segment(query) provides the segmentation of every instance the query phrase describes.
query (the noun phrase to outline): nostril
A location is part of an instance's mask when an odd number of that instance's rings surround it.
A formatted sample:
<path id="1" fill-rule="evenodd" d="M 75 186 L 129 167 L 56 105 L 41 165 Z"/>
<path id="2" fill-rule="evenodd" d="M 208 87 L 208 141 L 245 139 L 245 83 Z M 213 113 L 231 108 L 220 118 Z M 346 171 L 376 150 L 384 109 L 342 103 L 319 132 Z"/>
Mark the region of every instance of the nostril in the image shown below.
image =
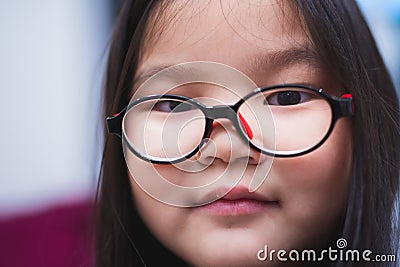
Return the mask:
<path id="1" fill-rule="evenodd" d="M 242 114 L 237 113 L 236 118 L 237 122 L 241 124 L 241 129 L 238 129 L 231 123 L 232 119 L 218 120 L 214 120 L 210 126 L 210 130 L 208 136 L 203 139 L 203 144 L 195 156 L 195 160 L 204 165 L 214 164 L 214 162 L 218 162 L 227 164 L 234 161 L 239 162 L 246 162 L 249 164 L 260 164 L 264 159 L 260 153 L 252 149 L 241 137 L 238 132 L 240 130 L 251 140 L 254 136 L 253 132 L 248 123 Z"/>
<path id="2" fill-rule="evenodd" d="M 211 165 L 217 156 L 217 149 L 215 141 L 209 138 L 206 138 L 204 141 L 205 146 L 200 149 L 195 156 L 195 159 L 204 165 Z"/>

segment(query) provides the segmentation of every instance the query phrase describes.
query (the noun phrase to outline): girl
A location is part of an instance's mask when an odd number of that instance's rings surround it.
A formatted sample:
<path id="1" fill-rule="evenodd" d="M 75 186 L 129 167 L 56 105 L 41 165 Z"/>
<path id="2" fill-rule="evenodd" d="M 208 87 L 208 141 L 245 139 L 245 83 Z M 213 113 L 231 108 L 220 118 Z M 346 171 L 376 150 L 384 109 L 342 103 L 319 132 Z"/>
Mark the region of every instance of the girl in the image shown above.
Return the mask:
<path id="1" fill-rule="evenodd" d="M 395 205 L 399 190 L 399 109 L 396 93 L 370 32 L 354 1 L 273 1 L 191 1 L 178 0 L 174 1 L 125 1 L 120 12 L 111 44 L 105 88 L 105 115 L 116 114 L 108 119 L 108 131 L 121 137 L 106 135 L 99 194 L 99 221 L 97 245 L 97 266 L 179 265 L 210 266 L 355 265 L 357 261 L 324 257 L 327 248 L 369 250 L 374 254 L 395 254 L 399 233 Z M 288 252 L 296 250 L 301 254 L 306 249 L 313 249 L 318 256 L 310 260 Z M 395 262 L 381 262 L 382 265 L 395 266 Z M 365 258 L 357 262 L 365 266 Z"/>

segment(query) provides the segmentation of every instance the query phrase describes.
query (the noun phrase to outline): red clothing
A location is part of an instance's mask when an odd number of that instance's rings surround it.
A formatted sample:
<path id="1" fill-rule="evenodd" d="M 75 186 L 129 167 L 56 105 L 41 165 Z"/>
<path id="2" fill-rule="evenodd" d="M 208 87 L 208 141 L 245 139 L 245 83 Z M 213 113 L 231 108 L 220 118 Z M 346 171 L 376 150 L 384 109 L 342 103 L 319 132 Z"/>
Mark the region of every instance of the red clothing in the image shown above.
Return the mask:
<path id="1" fill-rule="evenodd" d="M 55 207 L 37 214 L 20 216 L 10 219 L 0 219 L 0 266 L 5 267 L 79 267 L 90 267 L 94 266 L 93 255 L 93 244 L 94 230 L 92 218 L 92 214 L 93 204 L 88 202 Z"/>

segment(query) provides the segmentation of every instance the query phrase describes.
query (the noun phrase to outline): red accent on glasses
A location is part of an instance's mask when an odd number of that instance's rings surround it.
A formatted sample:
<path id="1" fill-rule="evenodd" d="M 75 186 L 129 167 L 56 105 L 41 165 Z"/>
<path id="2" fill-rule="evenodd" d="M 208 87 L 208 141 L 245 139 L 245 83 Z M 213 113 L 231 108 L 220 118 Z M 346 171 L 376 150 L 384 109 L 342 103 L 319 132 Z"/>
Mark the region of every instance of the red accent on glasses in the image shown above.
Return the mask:
<path id="1" fill-rule="evenodd" d="M 348 93 L 344 94 L 340 97 L 344 99 L 347 98 L 352 98 L 352 94 Z"/>
<path id="2" fill-rule="evenodd" d="M 239 114 L 239 118 L 241 125 L 244 129 L 246 133 L 250 140 L 253 139 L 253 133 L 248 124 L 243 117 L 239 111 L 238 116 Z"/>
<path id="3" fill-rule="evenodd" d="M 348 93 L 346 93 L 342 95 L 341 98 L 344 99 L 352 99 L 352 94 Z M 353 114 L 355 110 L 354 106 L 354 103 L 352 103 L 352 110 Z"/>

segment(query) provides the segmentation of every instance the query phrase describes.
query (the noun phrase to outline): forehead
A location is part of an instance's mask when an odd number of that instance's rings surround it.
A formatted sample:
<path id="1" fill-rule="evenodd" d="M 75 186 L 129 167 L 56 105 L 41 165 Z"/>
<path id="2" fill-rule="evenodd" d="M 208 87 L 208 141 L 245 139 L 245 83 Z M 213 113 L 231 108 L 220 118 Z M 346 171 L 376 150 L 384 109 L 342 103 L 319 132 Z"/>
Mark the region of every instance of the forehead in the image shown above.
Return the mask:
<path id="1" fill-rule="evenodd" d="M 284 1 L 238 0 L 225 0 L 191 1 L 177 0 L 175 1 L 163 1 L 153 10 L 146 27 L 145 34 L 142 43 L 142 48 L 137 75 L 157 66 L 170 65 L 191 61 L 212 61 L 226 64 L 241 70 L 246 73 L 244 63 L 266 57 L 261 56 L 274 51 L 289 50 L 294 47 L 301 47 L 307 49 L 310 45 L 303 30 L 299 17 L 294 15 L 289 3 Z"/>

